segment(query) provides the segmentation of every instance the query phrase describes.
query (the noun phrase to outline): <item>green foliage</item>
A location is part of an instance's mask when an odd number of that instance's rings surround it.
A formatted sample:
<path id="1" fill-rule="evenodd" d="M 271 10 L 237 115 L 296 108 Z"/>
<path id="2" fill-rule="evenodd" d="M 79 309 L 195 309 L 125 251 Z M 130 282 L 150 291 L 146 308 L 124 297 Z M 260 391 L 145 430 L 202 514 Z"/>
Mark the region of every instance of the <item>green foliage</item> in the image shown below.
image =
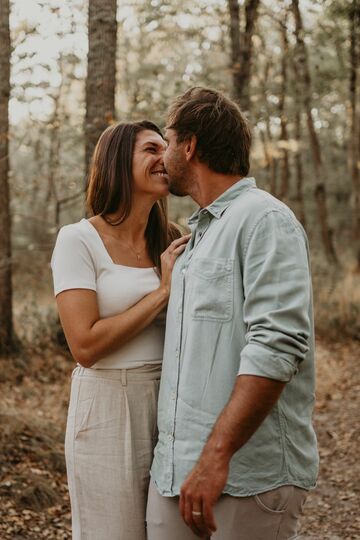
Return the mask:
<path id="1" fill-rule="evenodd" d="M 87 45 L 87 6 L 79 0 L 28 1 L 25 8 L 22 0 L 12 0 L 12 91 L 10 107 L 11 124 L 11 179 L 15 272 L 19 277 L 24 266 L 16 268 L 17 256 L 31 261 L 44 260 L 40 254 L 50 253 L 58 226 L 84 216 L 84 200 L 81 193 L 85 175 L 83 125 L 85 108 L 84 97 Z M 174 96 L 192 85 L 209 85 L 231 94 L 229 19 L 226 0 L 126 0 L 118 3 L 118 42 L 116 108 L 117 120 L 151 119 L 164 127 L 167 107 Z M 295 50 L 294 21 L 290 10 L 291 0 L 264 0 L 261 4 L 253 41 L 253 61 L 250 91 L 252 110 L 249 118 L 254 129 L 252 171 L 261 187 L 269 188 L 269 170 L 266 162 L 263 137 L 268 141 L 268 150 L 279 183 L 281 149 L 287 147 L 290 161 L 290 191 L 285 201 L 296 211 L 295 156 L 301 155 L 304 173 L 304 199 L 307 227 L 313 252 L 320 251 L 321 241 L 313 192 L 315 182 L 305 117 L 301 105 L 299 74 L 294 66 Z M 332 0 L 309 2 L 302 0 L 300 4 L 304 23 L 304 37 L 308 52 L 311 77 L 312 110 L 325 164 L 330 222 L 343 266 L 351 266 L 351 214 L 349 210 L 351 184 L 347 166 L 349 141 L 348 109 L 349 103 L 349 12 L 352 0 Z M 38 346 L 47 339 L 44 327 L 56 329 L 56 322 L 48 312 L 40 313 L 36 297 L 22 312 L 22 327 L 34 324 L 33 342 Z M 289 141 L 281 141 L 279 102 L 282 84 L 281 65 L 283 54 L 280 24 L 286 25 L 289 44 L 287 56 L 287 83 L 285 105 Z M 171 203 L 171 215 L 183 224 L 192 204 L 175 198 Z M 301 114 L 302 140 L 297 142 L 295 134 L 297 111 Z M 244 5 L 240 2 L 242 30 L 244 25 Z M 348 314 L 349 324 L 356 316 Z M 57 212 L 59 202 L 67 200 Z"/>

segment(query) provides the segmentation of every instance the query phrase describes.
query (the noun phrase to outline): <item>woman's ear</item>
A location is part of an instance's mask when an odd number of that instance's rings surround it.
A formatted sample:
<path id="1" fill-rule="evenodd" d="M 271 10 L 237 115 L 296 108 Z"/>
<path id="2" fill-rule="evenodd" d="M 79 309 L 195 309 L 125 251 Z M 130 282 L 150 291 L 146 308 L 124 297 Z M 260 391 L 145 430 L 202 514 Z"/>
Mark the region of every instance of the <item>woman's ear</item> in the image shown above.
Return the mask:
<path id="1" fill-rule="evenodd" d="M 191 161 L 191 159 L 195 156 L 197 143 L 197 139 L 195 135 L 193 135 L 186 141 L 185 148 L 185 156 L 187 161 Z"/>

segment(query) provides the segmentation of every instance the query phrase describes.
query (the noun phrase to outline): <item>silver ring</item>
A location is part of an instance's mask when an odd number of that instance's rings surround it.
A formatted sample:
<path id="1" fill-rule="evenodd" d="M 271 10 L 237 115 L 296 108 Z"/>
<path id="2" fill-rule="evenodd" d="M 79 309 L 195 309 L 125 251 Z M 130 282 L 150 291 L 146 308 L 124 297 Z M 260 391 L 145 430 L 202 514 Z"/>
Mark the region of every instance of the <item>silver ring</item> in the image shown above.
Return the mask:
<path id="1" fill-rule="evenodd" d="M 194 511 L 192 511 L 192 515 L 199 516 L 203 515 L 202 514 L 202 512 Z"/>

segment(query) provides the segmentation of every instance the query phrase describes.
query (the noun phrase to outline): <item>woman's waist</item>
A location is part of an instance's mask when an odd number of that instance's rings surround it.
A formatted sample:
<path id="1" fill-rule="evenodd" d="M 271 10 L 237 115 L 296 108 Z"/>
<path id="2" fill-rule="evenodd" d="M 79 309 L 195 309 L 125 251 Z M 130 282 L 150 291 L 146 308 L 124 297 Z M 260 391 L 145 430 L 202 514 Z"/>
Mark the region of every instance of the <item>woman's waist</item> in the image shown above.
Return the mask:
<path id="1" fill-rule="evenodd" d="M 163 332 L 142 332 L 122 346 L 98 360 L 92 367 L 94 369 L 127 369 L 140 367 L 145 364 L 152 363 L 152 364 L 161 363 L 163 358 L 164 338 Z"/>
<path id="2" fill-rule="evenodd" d="M 140 366 L 128 368 L 103 369 L 99 368 L 85 368 L 79 365 L 77 365 L 73 372 L 73 377 L 98 378 L 102 379 L 117 380 L 122 382 L 127 381 L 147 381 L 160 379 L 161 373 L 161 363 L 147 363 Z"/>

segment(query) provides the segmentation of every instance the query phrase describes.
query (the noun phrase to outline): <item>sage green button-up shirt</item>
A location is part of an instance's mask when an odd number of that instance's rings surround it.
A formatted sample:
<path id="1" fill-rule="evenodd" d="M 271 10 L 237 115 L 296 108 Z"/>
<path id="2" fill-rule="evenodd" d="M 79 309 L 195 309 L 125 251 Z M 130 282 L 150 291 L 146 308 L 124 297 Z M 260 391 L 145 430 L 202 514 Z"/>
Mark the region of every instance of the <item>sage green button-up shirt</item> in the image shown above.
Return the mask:
<path id="1" fill-rule="evenodd" d="M 314 401 L 314 340 L 311 283 L 307 240 L 303 229 L 289 208 L 267 193 L 257 188 L 254 179 L 246 178 L 239 181 L 207 207 L 199 210 L 188 220 L 192 230 L 192 237 L 183 255 L 177 260 L 173 273 L 171 295 L 168 308 L 165 345 L 158 414 L 159 437 L 155 452 L 151 475 L 160 493 L 165 496 L 178 496 L 183 481 L 196 463 L 218 416 L 229 400 L 237 376 L 244 374 L 259 376 L 287 382 L 278 402 L 250 440 L 232 456 L 228 480 L 223 492 L 235 496 L 250 496 L 288 483 L 307 489 L 315 485 L 318 467 L 317 443 L 311 420 Z"/>

